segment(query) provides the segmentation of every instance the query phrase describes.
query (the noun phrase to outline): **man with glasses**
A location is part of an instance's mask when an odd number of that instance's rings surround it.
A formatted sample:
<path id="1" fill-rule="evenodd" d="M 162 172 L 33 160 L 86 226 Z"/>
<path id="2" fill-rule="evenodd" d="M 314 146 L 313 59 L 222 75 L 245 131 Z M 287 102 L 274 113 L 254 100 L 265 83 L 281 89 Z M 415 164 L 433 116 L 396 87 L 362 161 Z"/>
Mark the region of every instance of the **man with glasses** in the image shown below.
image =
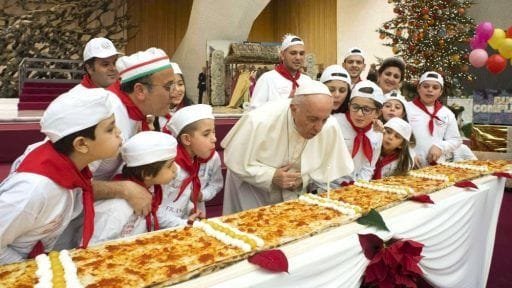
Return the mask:
<path id="1" fill-rule="evenodd" d="M 345 56 L 342 66 L 347 70 L 350 75 L 351 79 L 352 87 L 350 88 L 354 88 L 355 84 L 356 84 L 362 81 L 361 74 L 364 70 L 366 66 L 365 61 L 364 52 L 360 48 L 356 47 L 351 47 L 348 51 Z"/>
<path id="2" fill-rule="evenodd" d="M 123 53 L 118 52 L 113 43 L 107 38 L 100 37 L 98 38 L 94 38 L 87 42 L 83 52 L 84 70 L 85 68 L 86 73 L 83 77 L 82 81 L 71 89 L 106 88 L 118 81 L 119 74 L 116 68 L 115 63 L 118 58 Z"/>
<path id="3" fill-rule="evenodd" d="M 156 48 L 151 48 L 131 55 L 120 57 L 115 64 L 121 78 L 120 84 L 110 86 L 108 89 L 116 94 L 114 98 L 114 110 L 116 125 L 120 128 L 124 142 L 140 131 L 146 131 L 151 130 L 151 120 L 155 116 L 164 116 L 169 110 L 171 92 L 174 87 L 174 75 L 169 58 L 163 50 Z M 151 196 L 145 188 L 130 181 L 109 181 L 119 170 L 122 164 L 122 158 L 117 157 L 92 163 L 90 167 L 93 172 L 93 184 L 96 200 L 110 198 L 122 198 L 127 200 L 138 215 L 145 215 L 151 210 Z"/>
<path id="4" fill-rule="evenodd" d="M 223 213 L 227 214 L 297 198 L 309 188 L 311 184 L 319 184 L 325 189 L 327 183 L 351 173 L 353 166 L 352 160 L 344 142 L 342 133 L 331 114 L 333 101 L 330 91 L 324 84 L 318 81 L 308 80 L 298 87 L 294 98 L 275 101 L 270 105 L 265 105 L 244 115 L 231 130 L 221 143 L 224 148 L 224 160 L 228 169 L 225 186 Z"/>
<path id="5" fill-rule="evenodd" d="M 300 71 L 304 64 L 305 56 L 304 40 L 294 35 L 288 34 L 285 36 L 280 49 L 280 58 L 281 62 L 275 69 L 262 74 L 257 81 L 253 91 L 250 103 L 251 110 L 257 108 L 267 102 L 274 101 L 280 99 L 292 98 L 295 94 L 296 89 L 305 81 L 312 80 L 309 76 L 302 74 Z"/>

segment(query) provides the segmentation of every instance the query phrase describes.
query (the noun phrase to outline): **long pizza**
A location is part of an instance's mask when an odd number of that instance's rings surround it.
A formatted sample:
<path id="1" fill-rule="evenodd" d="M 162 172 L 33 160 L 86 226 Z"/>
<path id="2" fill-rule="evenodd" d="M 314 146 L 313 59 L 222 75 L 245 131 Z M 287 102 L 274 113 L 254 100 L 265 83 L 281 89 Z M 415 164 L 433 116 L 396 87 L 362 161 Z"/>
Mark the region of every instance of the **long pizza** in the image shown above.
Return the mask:
<path id="1" fill-rule="evenodd" d="M 174 284 L 215 270 L 245 258 L 258 251 L 271 248 L 303 238 L 352 221 L 372 209 L 382 210 L 397 204 L 414 194 L 437 191 L 458 181 L 469 179 L 494 172 L 512 170 L 512 163 L 507 161 L 482 161 L 478 160 L 451 164 L 442 164 L 412 171 L 407 176 L 394 176 L 372 181 L 357 181 L 352 185 L 318 195 L 304 194 L 299 199 L 268 206 L 261 207 L 222 217 L 195 222 L 193 227 L 163 230 L 109 242 L 85 249 L 55 252 L 24 262 L 0 266 L 0 287 L 107 287 L 159 287 Z"/>

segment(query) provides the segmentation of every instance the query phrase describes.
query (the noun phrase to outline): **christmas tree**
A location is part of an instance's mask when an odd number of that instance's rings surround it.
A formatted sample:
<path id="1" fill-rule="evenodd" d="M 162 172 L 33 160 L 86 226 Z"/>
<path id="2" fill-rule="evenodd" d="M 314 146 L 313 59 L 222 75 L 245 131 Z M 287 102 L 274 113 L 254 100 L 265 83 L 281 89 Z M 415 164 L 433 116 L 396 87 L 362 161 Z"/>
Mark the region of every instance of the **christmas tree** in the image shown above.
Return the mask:
<path id="1" fill-rule="evenodd" d="M 378 30 L 381 39 L 386 40 L 384 45 L 391 47 L 394 54 L 402 58 L 407 64 L 407 72 L 405 73 L 404 94 L 409 95 L 415 88 L 419 76 L 426 71 L 435 71 L 443 75 L 445 82 L 445 95 L 454 96 L 460 96 L 460 90 L 465 80 L 471 81 L 473 76 L 469 74 L 468 54 L 470 49 L 468 43 L 474 32 L 474 20 L 466 14 L 467 10 L 474 3 L 466 0 L 421 0 L 417 1 L 403 0 L 388 0 L 389 3 L 393 3 L 396 17 L 384 23 Z"/>

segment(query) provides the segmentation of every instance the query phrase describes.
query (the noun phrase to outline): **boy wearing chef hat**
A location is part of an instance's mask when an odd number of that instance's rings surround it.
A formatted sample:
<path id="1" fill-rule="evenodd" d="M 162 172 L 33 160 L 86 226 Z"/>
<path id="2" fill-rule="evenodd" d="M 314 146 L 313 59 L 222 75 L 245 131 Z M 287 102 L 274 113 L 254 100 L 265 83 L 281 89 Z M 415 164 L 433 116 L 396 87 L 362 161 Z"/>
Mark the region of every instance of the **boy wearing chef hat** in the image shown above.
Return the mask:
<path id="1" fill-rule="evenodd" d="M 444 161 L 444 155 L 448 155 L 458 148 L 462 143 L 462 139 L 460 135 L 456 119 L 454 114 L 438 100 L 442 95 L 444 87 L 444 80 L 441 74 L 434 71 L 428 71 L 421 75 L 417 89 L 418 95 L 407 106 L 407 113 L 409 122 L 414 129 L 415 138 L 422 140 L 417 142 L 415 148 L 416 157 L 415 164 L 421 167 L 435 164 Z"/>
<path id="2" fill-rule="evenodd" d="M 106 88 L 118 81 L 119 75 L 115 65 L 119 55 L 123 55 L 123 53 L 119 52 L 114 45 L 109 39 L 102 37 L 93 38 L 87 42 L 83 52 L 84 69 L 86 73 L 83 77 L 82 81 L 73 88 L 74 89 Z"/>
<path id="3" fill-rule="evenodd" d="M 121 174 L 115 176 L 115 180 L 129 180 L 144 188 L 148 194 L 152 196 L 152 208 L 149 214 L 144 217 L 135 214 L 132 207 L 123 199 L 114 199 L 99 201 L 95 203 L 96 216 L 95 221 L 96 230 L 90 243 L 98 243 L 110 240 L 152 231 L 160 229 L 160 223 L 156 213 L 165 193 L 165 186 L 175 178 L 177 169 L 175 162 L 177 151 L 177 143 L 174 137 L 165 133 L 154 131 L 145 131 L 137 134 L 129 139 L 122 147 L 121 152 L 124 163 Z"/>
<path id="4" fill-rule="evenodd" d="M 367 80 L 363 80 L 355 85 L 351 93 L 350 100 L 347 113 L 334 115 L 340 126 L 348 149 L 351 152 L 355 167 L 348 182 L 358 180 L 371 180 L 372 178 L 376 163 L 379 157 L 382 141 L 382 133 L 373 130 L 373 124 L 377 121 L 381 114 L 381 110 L 384 99 L 382 91 L 374 82 Z"/>
<path id="5" fill-rule="evenodd" d="M 69 92 L 61 95 L 50 104 L 41 119 L 41 130 L 49 139 L 33 145 L 13 164 L 13 171 L 0 186 L 0 259 L 0 265 L 19 261 L 51 251 L 68 224 L 83 211 L 84 217 L 81 247 L 86 247 L 94 230 L 94 199 L 90 173 L 88 164 L 95 160 L 112 157 L 118 154 L 121 143 L 119 131 L 115 124 L 111 100 L 114 96 L 103 88 L 89 89 L 85 92 Z"/>
<path id="6" fill-rule="evenodd" d="M 187 224 L 191 225 L 193 220 L 198 217 L 204 217 L 204 207 L 200 203 L 211 199 L 222 189 L 222 175 L 220 171 L 220 159 L 215 150 L 216 139 L 215 134 L 214 117 L 211 106 L 204 104 L 198 104 L 185 107 L 177 111 L 168 124 L 168 128 L 177 139 L 178 143 L 176 162 L 179 168 L 176 179 L 170 183 L 169 193 L 166 194 L 159 210 L 159 216 L 162 220 L 162 227 L 169 227 Z M 213 177 L 211 175 L 220 175 L 220 179 Z"/>
<path id="7" fill-rule="evenodd" d="M 362 49 L 356 47 L 352 47 L 345 54 L 342 66 L 347 70 L 350 75 L 351 79 L 352 89 L 354 85 L 362 81 L 361 74 L 364 70 L 366 66 L 365 61 L 365 55 Z"/>
<path id="8" fill-rule="evenodd" d="M 255 109 L 267 102 L 292 98 L 295 94 L 296 89 L 305 82 L 313 80 L 310 77 L 300 72 L 301 68 L 303 67 L 306 53 L 304 41 L 298 36 L 291 34 L 285 34 L 279 52 L 280 58 L 280 64 L 276 68 L 261 75 L 258 79 L 254 88 L 250 104 L 251 109 Z"/>

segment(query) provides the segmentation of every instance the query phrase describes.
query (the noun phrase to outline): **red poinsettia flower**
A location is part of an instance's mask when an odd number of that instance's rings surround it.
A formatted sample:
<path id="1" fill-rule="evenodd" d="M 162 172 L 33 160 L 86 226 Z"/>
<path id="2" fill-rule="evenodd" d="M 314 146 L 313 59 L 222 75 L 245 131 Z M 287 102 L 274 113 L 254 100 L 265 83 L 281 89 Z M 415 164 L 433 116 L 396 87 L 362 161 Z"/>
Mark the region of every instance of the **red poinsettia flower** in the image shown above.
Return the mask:
<path id="1" fill-rule="evenodd" d="M 423 248 L 423 244 L 412 240 L 401 240 L 393 239 L 389 241 L 387 246 L 378 236 L 373 234 L 359 235 L 358 236 L 365 255 L 370 261 L 365 271 L 363 282 L 365 286 L 382 288 L 403 287 L 417 288 L 416 282 L 422 278 L 423 273 L 418 264 L 422 258 L 421 253 Z"/>

